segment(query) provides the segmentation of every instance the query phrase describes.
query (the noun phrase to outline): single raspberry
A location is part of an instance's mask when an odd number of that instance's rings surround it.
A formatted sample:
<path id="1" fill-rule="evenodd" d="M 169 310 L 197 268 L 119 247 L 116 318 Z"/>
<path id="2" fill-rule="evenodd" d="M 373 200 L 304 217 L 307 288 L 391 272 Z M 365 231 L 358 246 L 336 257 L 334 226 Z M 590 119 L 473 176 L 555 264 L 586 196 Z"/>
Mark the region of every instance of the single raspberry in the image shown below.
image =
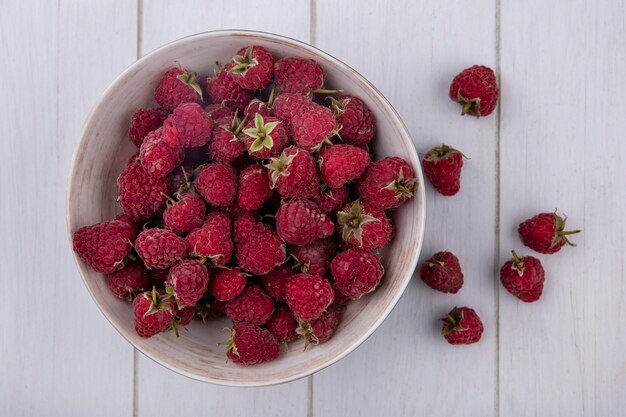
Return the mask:
<path id="1" fill-rule="evenodd" d="M 240 207 L 245 210 L 257 210 L 271 197 L 274 191 L 270 186 L 270 179 L 266 169 L 259 164 L 250 165 L 240 172 L 238 183 L 237 202 Z"/>
<path id="2" fill-rule="evenodd" d="M 263 289 L 276 301 L 285 301 L 285 289 L 286 283 L 290 277 L 297 273 L 287 264 L 283 264 L 278 266 L 266 274 L 260 277 L 260 283 Z"/>
<path id="3" fill-rule="evenodd" d="M 221 103 L 208 104 L 204 109 L 211 119 L 215 122 L 225 118 L 228 119 L 232 119 L 234 115 L 233 111 L 229 108 L 225 106 Z"/>
<path id="4" fill-rule="evenodd" d="M 339 135 L 346 144 L 361 146 L 367 145 L 373 138 L 375 131 L 375 123 L 373 114 L 361 99 L 348 95 L 342 95 L 336 100 L 330 97 L 331 103 L 331 108 L 336 117 L 337 121 L 341 127 L 339 131 Z"/>
<path id="5" fill-rule="evenodd" d="M 209 96 L 214 103 L 220 103 L 233 110 L 243 111 L 247 105 L 253 98 L 252 92 L 243 88 L 236 83 L 234 75 L 228 72 L 231 67 L 230 63 L 223 67 L 215 77 L 208 80 L 207 87 L 207 92 Z"/>
<path id="6" fill-rule="evenodd" d="M 181 68 L 176 67 L 168 70 L 162 77 L 155 91 L 155 100 L 160 106 L 170 110 L 175 108 L 183 103 L 198 103 L 202 101 L 202 91 L 197 81 L 196 73 L 187 71 Z"/>
<path id="7" fill-rule="evenodd" d="M 163 219 L 167 228 L 177 234 L 181 234 L 189 232 L 194 229 L 200 227 L 204 221 L 206 213 L 206 207 L 203 199 L 196 192 L 188 192 L 190 193 L 178 194 L 178 200 L 170 199 L 170 203 L 163 213 Z"/>
<path id="8" fill-rule="evenodd" d="M 323 148 L 320 153 L 320 169 L 323 180 L 329 187 L 334 188 L 342 187 L 348 183 L 361 177 L 371 162 L 369 154 L 366 150 L 355 146 L 343 144 L 328 146 Z"/>
<path id="9" fill-rule="evenodd" d="M 497 104 L 499 91 L 495 75 L 492 69 L 485 66 L 476 65 L 465 69 L 462 72 L 455 76 L 450 86 L 449 95 L 450 99 L 463 105 L 462 115 L 469 114 L 477 117 L 490 115 L 493 112 Z"/>
<path id="10" fill-rule="evenodd" d="M 311 100 L 309 96 L 295 93 L 285 93 L 279 95 L 275 100 L 273 107 L 275 116 L 287 124 L 287 126 L 291 127 L 291 122 L 294 115 L 301 112 L 311 104 Z"/>
<path id="11" fill-rule="evenodd" d="M 272 316 L 266 325 L 267 330 L 280 342 L 288 343 L 296 340 L 298 336 L 296 330 L 298 326 L 298 322 L 287 306 L 283 304 L 281 304 L 276 307 Z"/>
<path id="12" fill-rule="evenodd" d="M 296 145 L 309 152 L 313 152 L 319 150 L 324 143 L 330 143 L 330 138 L 337 133 L 338 129 L 337 122 L 331 110 L 312 102 L 302 108 L 292 116 L 290 126 L 293 138 L 293 141 Z"/>
<path id="13" fill-rule="evenodd" d="M 266 323 L 272 315 L 274 308 L 274 304 L 272 300 L 261 288 L 256 285 L 250 285 L 243 290 L 241 294 L 229 301 L 226 306 L 226 314 L 235 322 L 245 322 L 258 325 L 262 325 Z"/>
<path id="14" fill-rule="evenodd" d="M 338 230 L 341 234 L 343 240 L 351 246 L 365 250 L 371 250 L 381 248 L 391 240 L 394 233 L 394 229 L 391 221 L 382 210 L 377 210 L 373 208 L 366 203 L 357 200 L 344 207 L 343 210 L 337 213 Z"/>
<path id="15" fill-rule="evenodd" d="M 279 236 L 287 242 L 296 245 L 305 245 L 310 243 L 317 239 L 321 239 L 330 236 L 334 231 L 334 225 L 331 219 L 325 214 L 312 202 L 308 200 L 290 200 L 282 203 L 276 214 L 276 229 Z"/>
<path id="16" fill-rule="evenodd" d="M 286 256 L 286 249 L 285 245 L 276 232 L 268 225 L 258 222 L 253 218 L 249 216 L 245 216 L 237 219 L 234 223 L 233 234 L 236 248 L 235 252 L 238 265 L 244 269 L 256 275 L 263 275 L 267 273 L 277 266 L 285 262 Z"/>
<path id="17" fill-rule="evenodd" d="M 370 165 L 357 183 L 357 190 L 363 200 L 373 207 L 379 209 L 384 209 L 397 208 L 412 197 L 415 186 L 417 181 L 412 168 L 406 161 L 398 157 L 387 157 Z"/>
<path id="18" fill-rule="evenodd" d="M 129 137 L 132 143 L 139 148 L 141 145 L 145 137 L 151 132 L 161 127 L 168 114 L 166 110 L 161 108 L 142 108 L 134 111 L 131 117 L 129 129 Z"/>
<path id="19" fill-rule="evenodd" d="M 199 104 L 195 103 L 183 103 L 177 107 L 164 123 L 164 139 L 171 147 L 189 147 L 191 148 L 204 146 L 211 138 L 213 127 L 213 122 L 211 118 Z"/>
<path id="20" fill-rule="evenodd" d="M 285 296 L 287 303 L 298 320 L 308 321 L 313 320 L 319 317 L 332 303 L 334 299 L 334 292 L 329 282 L 321 276 L 301 273 L 293 276 L 287 281 L 285 289 Z"/>
<path id="21" fill-rule="evenodd" d="M 562 217 L 554 213 L 545 212 L 547 213 L 541 213 L 521 223 L 518 228 L 518 233 L 524 245 L 532 249 L 537 252 L 545 254 L 552 254 L 558 252 L 564 245 L 576 246 L 568 240 L 567 236 L 573 234 L 579 233 L 581 230 L 565 231 L 566 217 Z"/>
<path id="22" fill-rule="evenodd" d="M 463 154 L 459 151 L 447 145 L 433 148 L 425 154 L 422 163 L 423 170 L 425 175 L 437 191 L 443 195 L 448 196 L 455 195 L 460 189 L 460 182 L 461 170 L 463 166 Z"/>
<path id="23" fill-rule="evenodd" d="M 333 304 L 317 318 L 308 322 L 304 321 L 299 322 L 299 326 L 296 330 L 297 334 L 303 337 L 305 341 L 305 347 L 311 344 L 315 345 L 326 342 L 332 338 L 336 331 L 342 319 L 344 307 L 337 304 Z"/>
<path id="24" fill-rule="evenodd" d="M 335 213 L 345 206 L 348 202 L 349 196 L 349 190 L 347 186 L 344 186 L 336 188 L 330 188 L 324 184 L 320 188 L 320 193 L 310 199 L 326 214 L 330 215 Z"/>
<path id="25" fill-rule="evenodd" d="M 171 300 L 167 297 L 162 296 L 154 288 L 150 291 L 147 291 L 140 294 L 133 300 L 133 306 L 135 322 L 135 328 L 138 335 L 145 338 L 151 337 L 159 333 L 169 330 L 171 327 L 175 317 L 175 309 Z"/>
<path id="26" fill-rule="evenodd" d="M 342 293 L 352 299 L 358 299 L 364 295 L 375 290 L 375 288 L 379 285 L 383 275 L 384 269 L 378 257 L 371 253 L 360 249 L 351 248 L 339 254 L 332 260 L 331 269 L 335 284 Z"/>
<path id="27" fill-rule="evenodd" d="M 245 48 L 241 48 L 233 58 L 227 71 L 232 75 L 235 82 L 243 88 L 250 90 L 261 90 L 268 86 L 271 81 L 273 74 L 273 59 L 272 55 L 265 47 L 259 46 L 250 46 Z"/>
<path id="28" fill-rule="evenodd" d="M 275 62 L 274 67 L 274 79 L 276 87 L 280 93 L 291 93 L 306 94 L 322 88 L 324 83 L 324 71 L 321 65 L 317 62 L 311 59 L 289 58 L 283 58 Z"/>
<path id="29" fill-rule="evenodd" d="M 107 275 L 107 284 L 111 291 L 116 297 L 130 301 L 131 301 L 137 293 L 146 289 L 148 285 L 148 275 L 146 270 L 139 264 L 133 262 L 128 264 L 123 268 Z"/>
<path id="30" fill-rule="evenodd" d="M 136 235 L 134 230 L 125 222 L 114 220 L 83 227 L 74 232 L 73 237 L 73 248 L 77 255 L 88 265 L 97 272 L 107 273 L 111 273 L 123 267 L 127 256 L 130 252 Z"/>
<path id="31" fill-rule="evenodd" d="M 334 258 L 337 251 L 337 244 L 333 237 L 317 240 L 304 246 L 289 245 L 288 250 L 289 254 L 297 261 L 295 267 L 302 272 L 317 275 L 324 275 L 329 271 L 331 260 Z"/>
<path id="32" fill-rule="evenodd" d="M 172 293 L 176 301 L 179 308 L 182 308 L 195 305 L 207 290 L 210 280 L 210 276 L 206 267 L 202 262 L 195 260 L 184 260 L 171 267 L 167 280 L 168 286 L 168 291 Z"/>
<path id="33" fill-rule="evenodd" d="M 442 334 L 447 341 L 452 345 L 465 344 L 471 344 L 479 341 L 483 332 L 483 325 L 480 318 L 474 310 L 468 307 L 454 307 L 443 320 L 442 330 Z"/>
<path id="34" fill-rule="evenodd" d="M 118 181 L 119 190 L 118 201 L 125 214 L 135 221 L 139 221 L 148 219 L 164 209 L 166 204 L 166 196 L 169 192 L 169 185 L 167 179 L 153 177 L 147 172 L 144 169 L 138 161 L 134 160 L 129 163 L 119 176 Z"/>
<path id="35" fill-rule="evenodd" d="M 288 145 L 290 140 L 288 130 L 284 123 L 274 117 L 264 117 L 260 114 L 256 113 L 254 119 L 251 119 L 243 130 L 245 144 L 249 154 L 259 159 L 267 159 L 279 155 Z"/>
<path id="36" fill-rule="evenodd" d="M 274 336 L 267 330 L 255 325 L 248 323 L 234 323 L 231 329 L 231 338 L 227 344 L 228 348 L 227 354 L 228 358 L 239 365 L 247 366 L 277 359 L 280 353 L 280 347 Z"/>
<path id="37" fill-rule="evenodd" d="M 122 213 L 118 215 L 117 215 L 114 220 L 118 220 L 128 224 L 137 234 L 140 230 L 139 225 L 129 216 L 123 213 Z"/>
<path id="38" fill-rule="evenodd" d="M 318 193 L 319 187 L 319 181 L 313 157 L 307 152 L 294 146 L 290 146 L 284 150 L 278 158 L 273 158 L 264 166 L 268 168 L 272 188 L 276 188 L 279 194 L 284 197 L 303 198 L 315 197 Z"/>
<path id="39" fill-rule="evenodd" d="M 532 302 L 536 301 L 541 297 L 543 290 L 545 278 L 545 272 L 539 259 L 531 256 L 525 256 L 520 259 L 514 250 L 512 251 L 513 259 L 506 262 L 502 267 L 500 271 L 500 279 L 505 289 L 516 297 L 525 302 Z"/>
<path id="40" fill-rule="evenodd" d="M 184 154 L 183 149 L 171 147 L 164 140 L 163 129 L 160 128 L 148 134 L 141 145 L 140 152 L 140 158 L 142 167 L 153 177 L 164 177 L 172 171 L 183 162 Z"/>
<path id="41" fill-rule="evenodd" d="M 444 251 L 435 253 L 430 259 L 423 263 L 420 269 L 420 278 L 430 287 L 444 293 L 456 293 L 462 288 L 464 281 L 464 276 L 458 258 L 451 252 Z"/>
<path id="42" fill-rule="evenodd" d="M 137 237 L 135 244 L 135 249 L 147 268 L 162 269 L 166 269 L 187 255 L 187 241 L 168 230 L 156 228 L 142 231 Z"/>
<path id="43" fill-rule="evenodd" d="M 244 111 L 245 118 L 248 120 L 254 120 L 257 113 L 264 117 L 274 117 L 275 115 L 274 110 L 269 104 L 258 99 L 253 99 L 247 106 Z"/>
<path id="44" fill-rule="evenodd" d="M 237 192 L 237 175 L 233 167 L 224 163 L 214 163 L 206 165 L 202 168 L 197 177 L 194 184 L 196 189 L 208 203 L 217 206 L 227 206 L 231 204 L 235 197 Z"/>
<path id="45" fill-rule="evenodd" d="M 216 162 L 233 162 L 245 153 L 246 147 L 244 143 L 242 131 L 245 124 L 245 119 L 241 120 L 235 115 L 230 118 L 223 118 L 216 122 L 212 135 L 212 139 L 208 145 L 208 155 L 210 160 Z"/>
<path id="46" fill-rule="evenodd" d="M 228 301 L 238 296 L 244 290 L 247 281 L 246 274 L 243 273 L 240 268 L 235 267 L 233 268 L 221 268 L 217 269 L 211 283 L 211 291 L 217 300 L 224 301 Z"/>
<path id="47" fill-rule="evenodd" d="M 210 260 L 212 265 L 217 266 L 224 266 L 231 260 L 234 247 L 231 235 L 232 224 L 228 214 L 221 212 L 214 212 L 209 213 L 202 227 L 192 230 L 186 238 L 189 250 L 191 256 Z"/>

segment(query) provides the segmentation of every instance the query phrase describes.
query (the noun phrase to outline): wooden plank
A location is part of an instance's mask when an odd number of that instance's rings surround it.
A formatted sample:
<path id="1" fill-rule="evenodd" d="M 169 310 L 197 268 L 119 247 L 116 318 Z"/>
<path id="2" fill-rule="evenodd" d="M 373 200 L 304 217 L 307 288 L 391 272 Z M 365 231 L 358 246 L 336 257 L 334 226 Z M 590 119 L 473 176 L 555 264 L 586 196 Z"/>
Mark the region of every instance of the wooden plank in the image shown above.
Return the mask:
<path id="1" fill-rule="evenodd" d="M 6 239 L 0 252 L 1 282 L 6 295 L 0 305 L 0 313 L 4 319 L 0 341 L 0 410 L 11 416 L 84 415 L 100 416 L 125 415 L 132 413 L 132 369 L 133 349 L 120 337 L 92 302 L 79 276 L 69 247 L 65 222 L 65 189 L 72 153 L 88 111 L 114 77 L 136 58 L 136 4 L 119 0 L 83 5 L 73 1 L 18 2 L 0 2 L 1 57 L 0 88 L 5 98 L 0 104 L 0 124 L 5 128 L 5 139 L 0 142 L 0 184 L 4 196 L 0 201 L 0 235 Z"/>
<path id="2" fill-rule="evenodd" d="M 427 222 L 422 261 L 438 250 L 451 250 L 459 256 L 465 275 L 465 287 L 456 295 L 444 295 L 429 289 L 416 276 L 392 314 L 365 344 L 345 359 L 314 377 L 313 410 L 315 415 L 349 415 L 354 416 L 403 415 L 494 415 L 496 384 L 496 289 L 493 279 L 496 193 L 496 116 L 477 119 L 460 116 L 460 108 L 447 98 L 449 83 L 457 72 L 473 64 L 495 65 L 495 6 L 493 1 L 473 2 L 410 1 L 382 2 L 375 1 L 345 2 L 317 0 L 316 17 L 316 45 L 352 66 L 380 89 L 397 109 L 412 133 L 417 150 L 422 153 L 443 142 L 459 148 L 470 158 L 465 165 L 461 192 L 453 198 L 439 196 L 428 186 Z M 438 320 L 456 305 L 469 305 L 477 310 L 486 325 L 483 339 L 477 346 L 451 347 L 442 339 Z M 379 140 L 384 140 L 384 132 L 379 132 Z"/>
<path id="3" fill-rule="evenodd" d="M 502 72 L 504 85 L 501 130 L 502 161 L 501 254 L 503 261 L 513 247 L 526 255 L 532 252 L 522 246 L 516 234 L 516 224 L 537 212 L 558 209 L 569 216 L 568 227 L 583 229 L 583 234 L 571 238 L 579 245 L 554 255 L 537 256 L 544 262 L 547 278 L 543 297 L 537 304 L 525 305 L 501 290 L 500 321 L 500 345 L 501 415 L 574 415 L 597 416 L 622 415 L 626 401 L 626 334 L 621 330 L 626 326 L 624 242 L 626 222 L 620 212 L 626 203 L 626 176 L 621 157 L 626 151 L 626 143 L 623 139 L 625 103 L 620 94 L 626 82 L 624 44 L 626 14 L 623 1 L 609 1 L 592 4 L 584 1 L 560 2 L 529 1 L 524 3 L 502 2 Z"/>
<path id="4" fill-rule="evenodd" d="M 274 416 L 303 416 L 307 414 L 308 404 L 308 385 L 306 379 L 276 387 L 245 389 L 221 387 L 192 380 L 178 375 L 156 364 L 142 355 L 137 353 L 136 411 L 138 416 L 146 416 L 168 414 L 193 415 L 222 414 L 227 413 L 230 417 L 255 415 Z M 235 27 L 244 29 L 265 30 L 307 41 L 309 37 L 309 2 L 292 2 L 281 0 L 261 2 L 247 1 L 239 2 L 235 8 L 232 2 L 222 0 L 209 3 L 195 0 L 176 3 L 176 19 L 171 19 L 172 11 L 170 3 L 164 0 L 144 2 L 143 7 L 141 52 L 148 52 L 163 44 L 181 37 L 204 31 Z M 208 66 L 212 57 L 207 57 Z"/>

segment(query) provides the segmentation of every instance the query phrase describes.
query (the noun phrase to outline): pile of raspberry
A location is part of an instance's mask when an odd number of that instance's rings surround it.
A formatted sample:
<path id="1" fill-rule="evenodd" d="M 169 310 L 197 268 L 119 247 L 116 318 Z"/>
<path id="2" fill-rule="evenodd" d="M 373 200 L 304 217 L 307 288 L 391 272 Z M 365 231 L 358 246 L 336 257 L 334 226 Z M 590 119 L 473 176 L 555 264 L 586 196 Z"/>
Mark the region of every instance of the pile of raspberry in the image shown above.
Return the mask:
<path id="1" fill-rule="evenodd" d="M 338 329 L 346 304 L 375 290 L 381 283 L 384 271 L 379 252 L 394 236 L 393 222 L 386 213 L 411 199 L 417 182 L 411 165 L 397 156 L 374 161 L 368 147 L 375 135 L 375 116 L 362 100 L 339 90 L 324 89 L 324 69 L 314 60 L 288 57 L 276 60 L 266 47 L 251 46 L 242 49 L 212 76 L 198 77 L 196 73 L 175 66 L 164 73 L 153 94 L 158 107 L 137 109 L 130 118 L 129 139 L 140 149 L 128 162 L 118 178 L 120 214 L 113 220 L 84 227 L 73 233 L 74 250 L 92 269 L 105 274 L 113 295 L 132 302 L 136 332 L 143 338 L 187 326 L 194 318 L 205 321 L 225 315 L 233 321 L 226 354 L 235 364 L 250 365 L 277 359 L 284 345 L 302 338 L 307 346 L 327 342 Z"/>

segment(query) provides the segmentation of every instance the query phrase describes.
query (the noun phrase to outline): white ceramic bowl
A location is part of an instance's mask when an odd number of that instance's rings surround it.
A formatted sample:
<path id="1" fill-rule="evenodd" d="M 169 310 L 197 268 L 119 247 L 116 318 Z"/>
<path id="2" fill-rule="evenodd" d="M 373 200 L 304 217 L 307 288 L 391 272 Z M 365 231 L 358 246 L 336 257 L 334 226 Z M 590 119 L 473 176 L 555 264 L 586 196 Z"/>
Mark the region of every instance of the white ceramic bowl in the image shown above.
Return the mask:
<path id="1" fill-rule="evenodd" d="M 140 59 L 116 79 L 96 104 L 86 122 L 75 154 L 68 186 L 67 205 L 67 222 L 70 235 L 80 227 L 113 218 L 118 212 L 116 179 L 129 157 L 137 150 L 127 138 L 129 116 L 135 108 L 154 105 L 153 91 L 162 73 L 174 64 L 203 73 L 211 73 L 214 61 L 226 62 L 239 48 L 252 44 L 265 46 L 278 58 L 288 56 L 311 58 L 319 61 L 327 73 L 326 86 L 340 88 L 363 99 L 375 114 L 378 132 L 373 147 L 378 158 L 397 155 L 411 162 L 418 179 L 415 198 L 391 214 L 397 230 L 395 239 L 385 250 L 382 258 L 386 271 L 382 284 L 376 291 L 349 305 L 336 335 L 326 343 L 303 350 L 303 342 L 297 342 L 284 349 L 278 360 L 246 368 L 226 361 L 225 348 L 217 343 L 228 339 L 226 319 L 206 323 L 195 322 L 177 339 L 172 331 L 144 340 L 134 332 L 132 308 L 129 303 L 116 299 L 110 292 L 102 275 L 93 271 L 76 257 L 83 280 L 93 299 L 109 321 L 130 343 L 153 360 L 181 374 L 203 381 L 232 386 L 261 386 L 288 382 L 314 373 L 344 357 L 364 341 L 381 323 L 394 307 L 411 278 L 416 265 L 422 242 L 425 218 L 424 189 L 419 160 L 408 131 L 396 112 L 379 91 L 353 69 L 329 55 L 304 43 L 273 34 L 244 31 L 218 31 L 199 34 L 170 43 Z"/>

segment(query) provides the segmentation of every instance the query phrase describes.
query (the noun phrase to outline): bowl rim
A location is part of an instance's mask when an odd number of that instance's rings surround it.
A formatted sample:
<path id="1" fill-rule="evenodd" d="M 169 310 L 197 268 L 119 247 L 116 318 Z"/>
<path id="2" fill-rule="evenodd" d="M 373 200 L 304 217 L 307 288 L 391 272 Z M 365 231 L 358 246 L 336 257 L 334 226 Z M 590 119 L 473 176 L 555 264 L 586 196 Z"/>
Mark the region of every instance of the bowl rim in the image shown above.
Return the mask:
<path id="1" fill-rule="evenodd" d="M 135 349 L 141 352 L 146 357 L 171 371 L 189 378 L 222 386 L 243 387 L 253 387 L 272 386 L 294 381 L 317 373 L 342 359 L 352 352 L 374 333 L 395 307 L 406 289 L 414 274 L 423 243 L 426 215 L 425 186 L 419 158 L 409 131 L 396 110 L 381 92 L 363 76 L 344 62 L 310 44 L 290 37 L 263 31 L 236 29 L 222 29 L 196 33 L 166 43 L 152 50 L 131 64 L 111 82 L 99 97 L 88 114 L 81 130 L 79 140 L 75 146 L 66 189 L 66 224 L 71 251 L 82 280 L 91 297 L 95 300 L 94 295 L 85 277 L 84 266 L 73 249 L 72 230 L 72 214 L 70 206 L 70 198 L 77 172 L 77 163 L 78 155 L 88 142 L 86 134 L 93 118 L 112 91 L 133 71 L 164 49 L 176 47 L 193 39 L 209 39 L 234 36 L 248 36 L 283 42 L 305 49 L 330 61 L 335 65 L 348 72 L 373 93 L 386 109 L 399 129 L 405 134 L 400 136 L 402 140 L 410 139 L 407 148 L 418 164 L 413 168 L 418 179 L 416 198 L 422 202 L 417 219 L 417 243 L 410 252 L 411 258 L 399 289 L 371 327 L 361 336 L 352 340 L 342 352 L 313 368 L 268 382 L 260 381 L 248 382 L 244 381 L 217 379 L 210 376 L 190 373 L 176 367 L 145 351 L 139 347 L 112 322 L 107 313 L 99 303 L 95 303 L 99 310 L 115 330 Z"/>

